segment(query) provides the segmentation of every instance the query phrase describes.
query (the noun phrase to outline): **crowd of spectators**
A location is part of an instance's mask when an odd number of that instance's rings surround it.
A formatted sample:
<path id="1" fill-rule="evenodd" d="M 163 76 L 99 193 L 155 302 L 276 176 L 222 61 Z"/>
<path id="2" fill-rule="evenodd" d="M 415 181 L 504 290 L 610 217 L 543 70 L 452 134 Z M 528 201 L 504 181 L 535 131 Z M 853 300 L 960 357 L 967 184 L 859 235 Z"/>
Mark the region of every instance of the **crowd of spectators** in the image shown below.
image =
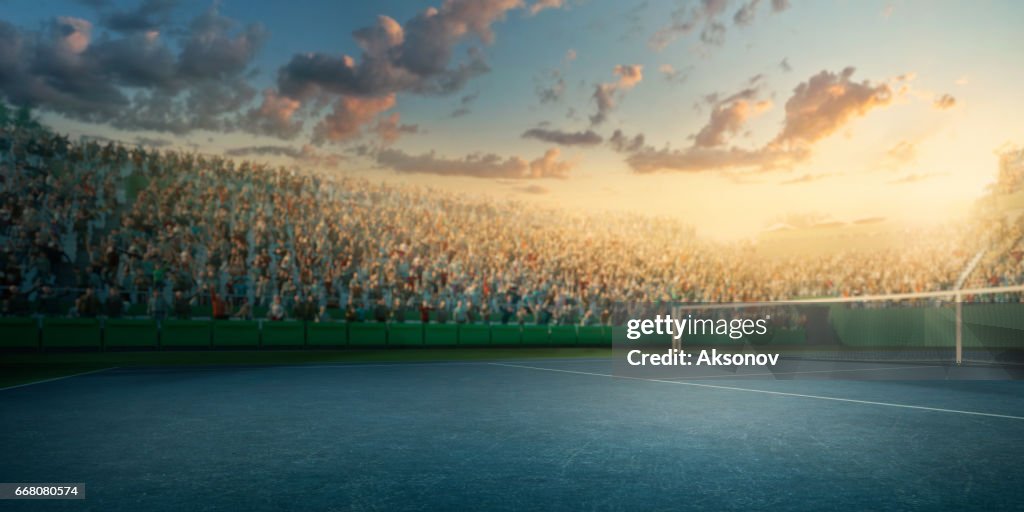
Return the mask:
<path id="1" fill-rule="evenodd" d="M 93 140 L 74 142 L 44 129 L 0 128 L 0 267 L 4 315 L 26 315 L 191 317 L 371 321 L 406 321 L 595 324 L 608 323 L 615 302 L 740 302 L 946 290 L 951 289 L 976 253 L 990 247 L 1011 246 L 989 252 L 1005 255 L 979 266 L 979 275 L 995 284 L 1021 283 L 1020 225 L 1016 221 L 984 222 L 974 219 L 924 232 L 909 233 L 899 249 L 838 251 L 830 255 L 766 256 L 752 242 L 723 243 L 704 240 L 681 221 L 630 214 L 584 214 L 510 202 L 500 203 L 425 187 L 383 184 L 345 175 L 330 175 L 178 151 L 162 151 Z"/>

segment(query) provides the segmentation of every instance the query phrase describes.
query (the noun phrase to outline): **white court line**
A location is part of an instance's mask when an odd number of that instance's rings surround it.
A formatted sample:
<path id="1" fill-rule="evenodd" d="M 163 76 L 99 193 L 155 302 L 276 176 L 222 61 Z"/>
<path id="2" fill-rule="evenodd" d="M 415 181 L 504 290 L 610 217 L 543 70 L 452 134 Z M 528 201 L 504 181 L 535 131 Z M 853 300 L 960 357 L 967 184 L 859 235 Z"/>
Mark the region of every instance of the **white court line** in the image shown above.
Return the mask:
<path id="1" fill-rule="evenodd" d="M 115 369 L 119 367 L 109 367 L 100 369 L 62 376 L 36 381 L 14 385 L 2 388 L 0 388 L 0 391 L 4 391 L 39 384 L 61 380 L 70 378 L 80 376 L 102 372 Z"/>
<path id="2" fill-rule="evenodd" d="M 492 365 L 564 373 L 615 378 L 620 378 L 688 386 L 765 394 L 843 402 L 930 411 L 1018 420 L 1024 420 L 1024 417 L 972 411 L 939 408 L 902 404 L 833 397 L 744 388 L 737 387 L 668 380 L 615 375 L 538 367 L 522 365 L 495 363 L 488 363 Z"/>
<path id="3" fill-rule="evenodd" d="M 667 378 L 663 380 L 692 380 L 712 378 L 734 378 L 752 376 L 794 375 L 824 373 L 853 372 L 882 371 L 911 369 L 928 368 L 942 368 L 942 366 L 933 365 L 931 366 L 918 366 L 913 366 L 878 368 L 841 369 L 808 371 L 784 372 L 746 373 L 687 377 Z"/>
<path id="4" fill-rule="evenodd" d="M 484 364 L 491 361 L 469 362 L 454 362 L 436 361 L 438 362 L 382 363 L 345 363 L 337 364 L 303 363 L 291 364 L 269 363 L 245 363 L 173 364 L 167 365 L 155 364 L 150 366 L 144 365 L 120 368 L 119 374 L 130 373 L 144 373 L 194 371 L 213 371 L 250 369 L 254 370 L 273 369 L 307 369 L 330 368 L 344 368 L 348 369 L 408 366 L 443 366 L 476 365 Z"/>
<path id="5" fill-rule="evenodd" d="M 448 360 L 409 362 L 398 361 L 388 362 L 375 362 L 301 363 L 288 364 L 274 363 L 226 363 L 163 365 L 155 364 L 151 366 L 142 365 L 133 367 L 114 367 L 120 369 L 119 373 L 147 373 L 163 371 L 172 372 L 186 370 L 203 370 L 216 371 L 226 369 L 290 369 L 333 368 L 355 369 L 366 368 L 414 367 L 425 366 L 477 366 L 486 365 L 497 362 L 514 363 L 535 363 L 541 361 L 563 363 L 594 363 L 606 362 L 611 363 L 610 359 L 558 359 L 536 358 L 538 359 L 514 360 Z"/>

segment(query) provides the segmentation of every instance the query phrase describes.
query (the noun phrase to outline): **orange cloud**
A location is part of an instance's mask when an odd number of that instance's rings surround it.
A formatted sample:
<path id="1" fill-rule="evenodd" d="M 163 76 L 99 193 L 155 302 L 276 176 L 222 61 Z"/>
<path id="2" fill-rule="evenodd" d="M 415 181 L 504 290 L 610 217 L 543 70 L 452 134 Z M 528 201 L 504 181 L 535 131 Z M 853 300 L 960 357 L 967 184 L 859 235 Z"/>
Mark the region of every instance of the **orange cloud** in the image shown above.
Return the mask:
<path id="1" fill-rule="evenodd" d="M 343 96 L 334 104 L 333 111 L 322 119 L 320 123 L 314 128 L 314 141 L 320 143 L 327 141 L 338 142 L 358 136 L 361 132 L 361 127 L 374 119 L 378 114 L 394 107 L 396 94 L 392 93 L 384 96 L 363 98 L 352 96 Z"/>
<path id="2" fill-rule="evenodd" d="M 942 110 L 946 110 L 954 107 L 956 103 L 956 99 L 951 95 L 947 93 L 940 96 L 933 101 L 933 106 L 937 109 Z"/>
<path id="3" fill-rule="evenodd" d="M 733 135 L 739 132 L 749 118 L 769 110 L 773 104 L 767 100 L 753 102 L 746 99 L 738 99 L 730 103 L 716 105 L 710 115 L 709 123 L 696 135 L 695 145 L 699 147 L 713 147 L 725 144 L 727 135 Z"/>
<path id="4" fill-rule="evenodd" d="M 830 135 L 853 118 L 863 116 L 872 109 L 885 106 L 891 103 L 893 94 L 888 84 L 873 84 L 868 81 L 856 82 L 850 79 L 856 68 L 848 67 L 839 73 L 822 71 L 796 87 L 785 106 L 786 113 L 783 130 L 772 142 L 777 145 L 810 144 Z"/>

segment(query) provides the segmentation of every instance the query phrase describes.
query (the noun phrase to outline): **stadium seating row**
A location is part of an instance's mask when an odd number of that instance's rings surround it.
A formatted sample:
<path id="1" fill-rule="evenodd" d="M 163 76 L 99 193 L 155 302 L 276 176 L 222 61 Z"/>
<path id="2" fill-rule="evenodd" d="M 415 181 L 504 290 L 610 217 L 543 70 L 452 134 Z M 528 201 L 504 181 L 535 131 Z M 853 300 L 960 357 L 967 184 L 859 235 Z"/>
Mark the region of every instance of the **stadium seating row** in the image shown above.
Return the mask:
<path id="1" fill-rule="evenodd" d="M 361 347 L 365 348 L 399 346 L 611 346 L 611 328 L 566 326 L 456 324 L 382 323 L 322 323 L 246 321 L 166 320 L 161 323 L 151 320 L 128 320 L 1 318 L 0 323 L 0 349 L 64 348 L 119 349 L 169 347 L 182 348 L 289 347 Z"/>
<path id="2" fill-rule="evenodd" d="M 447 324 L 394 323 L 353 323 L 335 322 L 319 323 L 251 321 L 167 320 L 160 323 L 153 320 L 121 319 L 0 318 L 0 350 L 19 350 L 44 348 L 125 349 L 137 348 L 334 347 L 469 346 L 612 346 L 612 328 L 599 326 Z M 835 306 L 829 313 L 829 322 L 843 345 L 850 347 L 952 347 L 955 339 L 955 312 L 950 308 L 849 309 Z M 1020 313 L 1020 304 L 976 304 L 963 307 L 963 347 L 1017 347 L 1024 332 L 1024 317 Z M 771 343 L 781 345 L 799 345 L 805 341 L 803 329 L 775 332 Z M 712 337 L 689 337 L 691 343 L 732 343 L 737 340 Z"/>

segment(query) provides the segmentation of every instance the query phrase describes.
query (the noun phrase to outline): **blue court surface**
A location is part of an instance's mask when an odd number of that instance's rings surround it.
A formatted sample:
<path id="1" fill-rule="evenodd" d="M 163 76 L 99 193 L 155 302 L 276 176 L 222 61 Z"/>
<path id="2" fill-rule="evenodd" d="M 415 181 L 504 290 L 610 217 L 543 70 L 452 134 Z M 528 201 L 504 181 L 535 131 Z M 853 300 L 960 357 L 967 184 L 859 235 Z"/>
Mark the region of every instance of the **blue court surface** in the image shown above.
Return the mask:
<path id="1" fill-rule="evenodd" d="M 678 380 L 614 377 L 609 359 L 481 362 L 122 368 L 1 390 L 0 482 L 85 482 L 85 501 L 1 501 L 1 510 L 183 511 L 228 510 L 833 510 L 1004 510 L 1024 508 L 1024 385 L 1018 381 L 751 380 L 737 379 Z"/>

